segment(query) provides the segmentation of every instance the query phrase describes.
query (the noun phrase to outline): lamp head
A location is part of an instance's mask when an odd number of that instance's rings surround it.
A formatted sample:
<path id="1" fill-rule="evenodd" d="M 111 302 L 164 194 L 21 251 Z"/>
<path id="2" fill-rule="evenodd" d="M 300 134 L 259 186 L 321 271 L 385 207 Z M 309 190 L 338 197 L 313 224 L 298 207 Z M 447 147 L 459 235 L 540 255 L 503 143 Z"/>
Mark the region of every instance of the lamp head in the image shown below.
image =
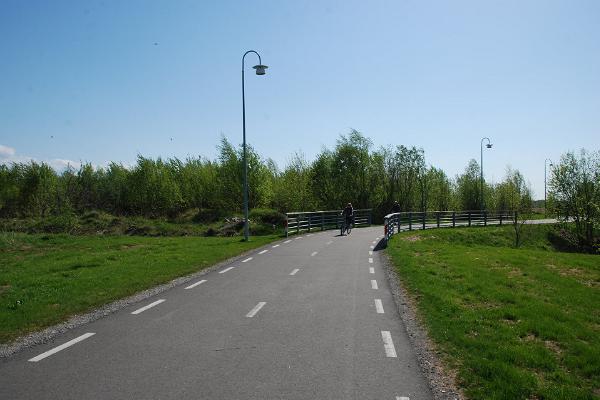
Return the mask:
<path id="1" fill-rule="evenodd" d="M 260 64 L 258 65 L 256 65 L 253 67 L 256 71 L 256 75 L 265 75 L 266 71 L 266 70 L 268 67 L 268 66 Z"/>
<path id="2" fill-rule="evenodd" d="M 491 143 L 487 143 L 489 144 L 486 144 L 486 146 L 488 149 L 492 148 L 493 145 Z"/>

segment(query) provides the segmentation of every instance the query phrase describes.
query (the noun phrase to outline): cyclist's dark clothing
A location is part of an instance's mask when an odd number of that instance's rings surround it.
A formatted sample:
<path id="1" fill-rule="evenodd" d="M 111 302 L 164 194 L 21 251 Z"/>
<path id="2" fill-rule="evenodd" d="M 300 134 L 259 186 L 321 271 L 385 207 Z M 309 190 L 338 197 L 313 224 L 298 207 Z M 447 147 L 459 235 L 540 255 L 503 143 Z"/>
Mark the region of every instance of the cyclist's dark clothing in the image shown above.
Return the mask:
<path id="1" fill-rule="evenodd" d="M 401 211 L 400 205 L 396 202 L 396 204 L 395 202 L 392 208 L 392 213 L 397 213 Z"/>
<path id="2" fill-rule="evenodd" d="M 342 214 L 345 218 L 346 222 L 350 224 L 352 221 L 354 216 L 352 207 L 347 207 L 343 210 Z"/>

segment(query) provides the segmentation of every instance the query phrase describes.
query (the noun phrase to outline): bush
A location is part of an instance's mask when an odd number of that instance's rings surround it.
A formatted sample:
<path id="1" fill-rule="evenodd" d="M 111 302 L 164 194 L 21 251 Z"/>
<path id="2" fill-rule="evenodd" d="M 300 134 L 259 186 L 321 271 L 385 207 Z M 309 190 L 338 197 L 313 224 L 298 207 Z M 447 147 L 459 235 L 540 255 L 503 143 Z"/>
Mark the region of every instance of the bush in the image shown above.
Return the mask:
<path id="1" fill-rule="evenodd" d="M 269 209 L 252 209 L 249 214 L 249 219 L 253 221 L 262 223 L 267 224 L 279 226 L 283 226 L 286 219 L 286 215 L 279 212 L 275 210 Z"/>

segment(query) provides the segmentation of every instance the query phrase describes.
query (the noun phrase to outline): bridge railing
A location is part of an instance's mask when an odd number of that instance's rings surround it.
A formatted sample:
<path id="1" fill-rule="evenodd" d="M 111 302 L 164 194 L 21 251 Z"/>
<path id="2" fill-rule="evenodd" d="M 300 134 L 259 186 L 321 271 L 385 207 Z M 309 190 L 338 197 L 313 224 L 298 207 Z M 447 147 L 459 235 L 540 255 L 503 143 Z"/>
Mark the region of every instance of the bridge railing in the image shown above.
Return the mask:
<path id="1" fill-rule="evenodd" d="M 498 212 L 478 211 L 443 211 L 421 212 L 404 212 L 388 214 L 384 218 L 384 234 L 386 241 L 397 232 L 412 230 L 417 230 L 446 227 L 471 226 L 501 225 L 505 223 L 511 223 L 514 217 L 514 212 L 506 211 Z"/>
<path id="2" fill-rule="evenodd" d="M 303 212 L 294 212 L 286 213 L 287 218 L 286 231 L 286 237 L 290 234 L 296 233 L 316 231 L 321 231 L 331 229 L 339 229 L 343 221 L 343 217 L 340 210 L 329 210 L 325 211 Z M 370 226 L 372 223 L 372 209 L 354 209 L 354 226 Z"/>

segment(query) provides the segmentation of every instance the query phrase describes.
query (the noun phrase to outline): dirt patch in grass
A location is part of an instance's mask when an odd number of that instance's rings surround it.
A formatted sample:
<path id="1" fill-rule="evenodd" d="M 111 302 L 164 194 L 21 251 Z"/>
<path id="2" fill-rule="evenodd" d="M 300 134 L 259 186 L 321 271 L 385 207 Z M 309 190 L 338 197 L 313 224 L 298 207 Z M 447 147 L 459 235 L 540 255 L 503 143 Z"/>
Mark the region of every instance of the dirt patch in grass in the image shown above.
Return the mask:
<path id="1" fill-rule="evenodd" d="M 0 285 L 0 294 L 1 294 L 7 291 L 11 288 L 11 285 Z"/>
<path id="2" fill-rule="evenodd" d="M 418 235 L 414 235 L 410 236 L 402 237 L 401 240 L 410 242 L 414 242 L 422 240 L 422 237 Z"/>

